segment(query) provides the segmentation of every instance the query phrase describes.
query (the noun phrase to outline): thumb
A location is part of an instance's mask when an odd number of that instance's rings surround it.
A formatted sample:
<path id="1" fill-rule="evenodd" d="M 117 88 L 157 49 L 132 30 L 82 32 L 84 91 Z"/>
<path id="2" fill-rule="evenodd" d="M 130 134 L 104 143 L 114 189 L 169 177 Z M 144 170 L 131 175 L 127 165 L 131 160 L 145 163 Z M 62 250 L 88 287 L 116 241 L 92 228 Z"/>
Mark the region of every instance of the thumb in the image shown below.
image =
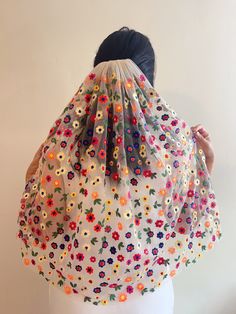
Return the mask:
<path id="1" fill-rule="evenodd" d="M 36 159 L 41 157 L 42 153 L 43 145 L 42 143 L 35 154 L 34 158 L 36 158 Z"/>

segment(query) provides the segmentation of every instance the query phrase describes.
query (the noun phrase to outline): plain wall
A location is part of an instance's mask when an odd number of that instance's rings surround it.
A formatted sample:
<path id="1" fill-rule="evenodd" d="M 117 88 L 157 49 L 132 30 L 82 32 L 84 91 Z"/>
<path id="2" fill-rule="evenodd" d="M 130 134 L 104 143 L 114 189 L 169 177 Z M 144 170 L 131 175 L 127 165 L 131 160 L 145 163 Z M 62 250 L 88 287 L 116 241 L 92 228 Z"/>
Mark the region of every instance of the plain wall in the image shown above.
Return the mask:
<path id="1" fill-rule="evenodd" d="M 221 212 L 221 219 L 223 238 L 214 249 L 188 271 L 183 272 L 174 279 L 175 295 L 175 314 L 230 314 L 236 313 L 236 284 L 235 265 L 236 251 L 235 238 L 236 208 L 234 199 L 235 191 L 235 128 L 236 112 L 235 108 L 236 54 L 236 2 L 228 0 L 191 0 L 107 1 L 19 0 L 0 1 L 0 75 L 1 91 L 0 95 L 1 107 L 1 223 L 0 232 L 2 249 L 0 263 L 1 278 L 0 295 L 0 311 L 5 314 L 48 314 L 48 287 L 46 281 L 23 266 L 20 255 L 19 246 L 15 238 L 17 214 L 24 185 L 25 172 L 39 146 L 45 138 L 53 122 L 71 98 L 84 78 L 90 70 L 98 47 L 102 40 L 112 32 L 125 25 L 135 29 L 149 36 L 156 53 L 157 63 L 157 72 L 155 88 L 190 125 L 202 123 L 211 135 L 216 157 L 212 178 Z"/>

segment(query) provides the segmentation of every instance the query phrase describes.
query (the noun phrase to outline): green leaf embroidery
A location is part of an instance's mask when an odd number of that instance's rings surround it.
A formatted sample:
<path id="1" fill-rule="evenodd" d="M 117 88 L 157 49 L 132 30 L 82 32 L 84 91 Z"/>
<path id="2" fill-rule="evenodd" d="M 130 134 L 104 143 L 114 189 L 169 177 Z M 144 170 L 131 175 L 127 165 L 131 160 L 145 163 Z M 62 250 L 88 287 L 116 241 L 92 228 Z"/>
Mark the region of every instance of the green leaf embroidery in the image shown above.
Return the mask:
<path id="1" fill-rule="evenodd" d="M 149 191 L 149 195 L 154 195 L 155 193 L 155 189 L 150 189 Z"/>
<path id="2" fill-rule="evenodd" d="M 101 199 L 95 199 L 94 201 L 94 205 L 99 204 L 100 206 L 101 202 Z"/>
<path id="3" fill-rule="evenodd" d="M 95 237 L 91 239 L 91 242 L 94 246 L 97 241 L 98 243 L 97 237 Z"/>
<path id="4" fill-rule="evenodd" d="M 52 225 L 52 221 L 50 220 L 46 222 L 46 225 L 49 229 L 49 225 L 50 227 Z"/>
<path id="5" fill-rule="evenodd" d="M 110 293 L 109 298 L 111 301 L 116 299 L 116 298 L 115 294 L 111 294 Z"/>
<path id="6" fill-rule="evenodd" d="M 118 245 L 118 247 L 119 251 L 122 247 L 124 247 L 123 241 L 122 243 L 121 241 Z"/>
<path id="7" fill-rule="evenodd" d="M 51 170 L 54 168 L 54 165 L 50 165 L 48 162 L 48 169 Z"/>
<path id="8" fill-rule="evenodd" d="M 121 215 L 119 211 L 119 208 L 117 208 L 116 211 L 116 216 L 121 217 Z"/>

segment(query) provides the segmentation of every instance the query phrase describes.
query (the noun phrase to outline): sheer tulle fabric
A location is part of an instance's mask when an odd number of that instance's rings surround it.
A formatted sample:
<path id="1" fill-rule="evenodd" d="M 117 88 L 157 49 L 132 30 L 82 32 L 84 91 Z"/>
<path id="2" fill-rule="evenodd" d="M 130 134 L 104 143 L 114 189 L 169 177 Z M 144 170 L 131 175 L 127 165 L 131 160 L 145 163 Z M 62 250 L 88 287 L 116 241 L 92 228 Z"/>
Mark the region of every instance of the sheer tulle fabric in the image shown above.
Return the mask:
<path id="1" fill-rule="evenodd" d="M 202 255 L 212 249 L 222 235 L 218 205 L 206 165 L 204 153 L 198 146 L 187 122 L 180 118 L 151 85 L 143 73 L 131 59 L 105 61 L 95 66 L 85 78 L 77 91 L 52 126 L 44 144 L 43 152 L 36 173 L 26 182 L 20 203 L 20 208 L 17 222 L 19 227 L 17 235 L 21 243 L 21 254 L 24 265 L 34 270 L 52 284 L 67 294 L 98 305 L 116 301 L 124 302 L 136 295 L 141 296 L 158 288 L 168 276 L 173 277 L 199 260 Z"/>

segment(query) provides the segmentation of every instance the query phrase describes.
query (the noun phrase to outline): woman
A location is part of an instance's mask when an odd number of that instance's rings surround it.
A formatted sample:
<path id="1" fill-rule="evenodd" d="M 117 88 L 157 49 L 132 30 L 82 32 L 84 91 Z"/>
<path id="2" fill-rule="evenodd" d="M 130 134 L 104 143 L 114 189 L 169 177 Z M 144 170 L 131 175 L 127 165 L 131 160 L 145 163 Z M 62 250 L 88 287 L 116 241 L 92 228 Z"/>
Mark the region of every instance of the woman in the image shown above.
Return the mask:
<path id="1" fill-rule="evenodd" d="M 75 313 L 77 309 L 81 313 L 115 313 L 119 311 L 134 313 L 173 313 L 174 298 L 172 278 L 190 264 L 194 264 L 206 250 L 210 250 L 221 236 L 219 213 L 209 175 L 213 169 L 214 155 L 208 132 L 199 124 L 190 128 L 159 95 L 153 87 L 154 67 L 154 52 L 147 37 L 126 27 L 107 37 L 101 45 L 95 58 L 93 70 L 85 78 L 79 89 L 53 125 L 45 142 L 39 149 L 27 172 L 25 189 L 18 221 L 20 227 L 19 236 L 23 241 L 22 256 L 25 265 L 37 266 L 37 271 L 48 281 L 60 289 L 50 286 L 50 303 L 52 313 Z"/>

